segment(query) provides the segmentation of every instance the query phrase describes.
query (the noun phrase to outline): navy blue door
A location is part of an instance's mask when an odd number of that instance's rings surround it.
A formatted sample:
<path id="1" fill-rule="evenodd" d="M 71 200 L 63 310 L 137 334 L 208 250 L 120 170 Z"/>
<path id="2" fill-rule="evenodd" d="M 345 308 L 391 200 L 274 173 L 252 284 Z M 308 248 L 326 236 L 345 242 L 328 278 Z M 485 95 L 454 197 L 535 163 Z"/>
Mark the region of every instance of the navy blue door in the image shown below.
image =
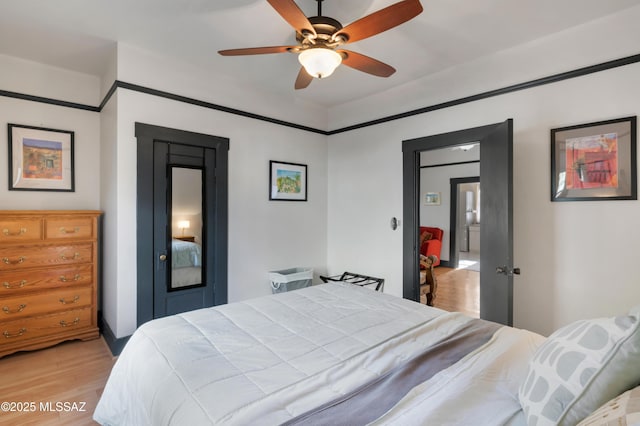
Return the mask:
<path id="1" fill-rule="evenodd" d="M 225 138 L 136 123 L 136 136 L 138 140 L 138 200 L 137 204 L 138 326 L 151 319 L 187 311 L 227 303 L 227 282 L 228 206 L 227 171 L 229 141 Z"/>
<path id="2" fill-rule="evenodd" d="M 209 186 L 215 189 L 215 149 L 155 141 L 154 146 L 154 248 L 156 255 L 156 265 L 154 277 L 154 318 L 211 306 L 214 305 L 214 286 L 209 277 L 215 277 L 215 263 L 206 261 L 214 249 L 206 238 L 208 222 L 215 220 L 215 194 L 206 193 Z"/>

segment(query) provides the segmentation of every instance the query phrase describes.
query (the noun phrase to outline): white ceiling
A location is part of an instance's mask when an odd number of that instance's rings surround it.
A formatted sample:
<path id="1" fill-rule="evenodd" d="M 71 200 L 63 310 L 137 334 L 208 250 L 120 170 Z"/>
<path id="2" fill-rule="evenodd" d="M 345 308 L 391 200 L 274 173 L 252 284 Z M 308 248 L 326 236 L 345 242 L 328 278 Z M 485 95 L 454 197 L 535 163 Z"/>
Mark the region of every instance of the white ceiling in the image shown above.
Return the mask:
<path id="1" fill-rule="evenodd" d="M 265 0 L 22 0 L 18 1 L 0 0 L 0 53 L 100 76 L 117 41 L 166 55 L 211 70 L 211 75 L 226 74 L 245 87 L 261 87 L 291 97 L 299 65 L 293 53 L 222 58 L 217 50 L 237 48 L 295 44 L 294 32 Z M 330 77 L 322 81 L 314 80 L 309 88 L 293 93 L 296 98 L 330 107 L 364 97 L 408 82 L 566 29 L 640 4 L 640 0 L 421 0 L 424 10 L 421 15 L 398 27 L 365 40 L 348 45 L 348 49 L 371 56 L 396 68 L 397 72 L 389 78 L 379 78 L 342 66 Z M 344 25 L 391 4 L 397 0 L 324 0 L 323 14 L 338 20 Z M 316 0 L 297 0 L 298 5 L 309 17 L 316 14 Z"/>

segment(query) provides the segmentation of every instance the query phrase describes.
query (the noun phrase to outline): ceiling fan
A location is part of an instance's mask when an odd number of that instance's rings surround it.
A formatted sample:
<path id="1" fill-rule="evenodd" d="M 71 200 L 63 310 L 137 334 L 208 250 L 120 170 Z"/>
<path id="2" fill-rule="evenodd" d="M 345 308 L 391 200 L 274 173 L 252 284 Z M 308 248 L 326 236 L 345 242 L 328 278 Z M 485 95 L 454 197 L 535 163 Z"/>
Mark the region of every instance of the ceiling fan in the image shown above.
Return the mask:
<path id="1" fill-rule="evenodd" d="M 364 17 L 344 27 L 337 20 L 322 15 L 322 0 L 316 0 L 318 4 L 318 16 L 306 17 L 293 0 L 266 0 L 295 30 L 298 46 L 275 46 L 222 50 L 217 53 L 226 56 L 234 56 L 291 52 L 299 54 L 298 59 L 302 65 L 295 83 L 295 89 L 305 89 L 314 78 L 326 78 L 342 63 L 357 70 L 380 77 L 388 77 L 396 71 L 393 67 L 368 56 L 339 48 L 345 44 L 358 41 L 378 34 L 408 21 L 422 12 L 423 8 L 418 0 L 403 0 Z"/>

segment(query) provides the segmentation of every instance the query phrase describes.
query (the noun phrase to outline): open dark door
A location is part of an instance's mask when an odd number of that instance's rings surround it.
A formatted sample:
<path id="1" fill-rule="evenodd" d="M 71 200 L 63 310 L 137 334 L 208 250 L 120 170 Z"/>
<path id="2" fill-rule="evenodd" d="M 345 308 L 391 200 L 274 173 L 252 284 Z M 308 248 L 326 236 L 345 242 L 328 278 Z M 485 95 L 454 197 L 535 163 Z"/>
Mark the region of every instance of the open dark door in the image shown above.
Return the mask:
<path id="1" fill-rule="evenodd" d="M 480 142 L 480 177 L 482 184 L 481 209 L 482 213 L 481 234 L 480 317 L 485 319 L 508 325 L 513 324 L 513 273 L 518 270 L 513 268 L 512 180 L 512 165 L 513 123 L 510 119 L 505 122 L 447 133 L 403 141 L 403 217 L 404 221 L 403 238 L 403 298 L 419 301 L 419 279 L 418 252 L 420 153 L 424 151 Z"/>
<path id="2" fill-rule="evenodd" d="M 480 165 L 482 186 L 481 209 L 483 213 L 480 234 L 481 257 L 480 262 L 480 317 L 489 320 L 508 325 L 513 325 L 513 223 L 512 180 L 513 176 L 512 163 L 512 120 L 508 120 L 495 126 L 480 143 Z"/>

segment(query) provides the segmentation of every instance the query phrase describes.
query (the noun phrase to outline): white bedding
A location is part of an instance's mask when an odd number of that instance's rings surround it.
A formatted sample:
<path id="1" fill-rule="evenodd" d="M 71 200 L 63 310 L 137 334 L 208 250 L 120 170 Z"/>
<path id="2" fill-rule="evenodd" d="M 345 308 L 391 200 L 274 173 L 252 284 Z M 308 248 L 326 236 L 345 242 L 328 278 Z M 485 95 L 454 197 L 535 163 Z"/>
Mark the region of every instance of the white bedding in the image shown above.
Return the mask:
<path id="1" fill-rule="evenodd" d="M 447 425 L 527 425 L 518 398 L 518 387 L 527 375 L 527 362 L 544 339 L 542 336 L 526 331 L 505 327 L 498 331 L 490 342 L 479 350 L 472 353 L 462 361 L 447 369 L 415 388 L 391 410 L 378 420 L 377 424 L 400 425 L 413 425 L 423 423 L 426 418 L 429 424 L 442 426 Z"/>
<path id="2" fill-rule="evenodd" d="M 392 369 L 470 321 L 461 314 L 451 314 L 413 302 L 347 284 L 329 283 L 299 290 L 186 313 L 153 321 L 142 326 L 133 335 L 116 363 L 94 415 L 95 420 L 104 425 L 131 425 L 280 424 L 341 395 Z M 528 359 L 543 338 L 533 333 L 502 327 L 489 342 L 417 387 L 379 420 L 383 423 L 408 424 L 466 424 L 472 418 L 475 424 L 515 424 L 523 420 L 517 397 L 517 389 L 524 376 Z"/>
<path id="3" fill-rule="evenodd" d="M 177 288 L 201 284 L 202 282 L 202 265 L 201 256 L 202 252 L 200 244 L 188 241 L 184 241 L 174 238 L 171 240 L 171 288 Z"/>
<path id="4" fill-rule="evenodd" d="M 202 267 L 201 256 L 202 251 L 200 245 L 194 242 L 178 240 L 174 237 L 171 241 L 172 258 L 171 256 L 172 265 L 172 269 L 175 269 L 189 267 Z"/>
<path id="5" fill-rule="evenodd" d="M 171 287 L 175 289 L 181 287 L 190 286 L 202 283 L 202 267 L 183 267 L 176 269 L 172 269 L 171 274 Z"/>

